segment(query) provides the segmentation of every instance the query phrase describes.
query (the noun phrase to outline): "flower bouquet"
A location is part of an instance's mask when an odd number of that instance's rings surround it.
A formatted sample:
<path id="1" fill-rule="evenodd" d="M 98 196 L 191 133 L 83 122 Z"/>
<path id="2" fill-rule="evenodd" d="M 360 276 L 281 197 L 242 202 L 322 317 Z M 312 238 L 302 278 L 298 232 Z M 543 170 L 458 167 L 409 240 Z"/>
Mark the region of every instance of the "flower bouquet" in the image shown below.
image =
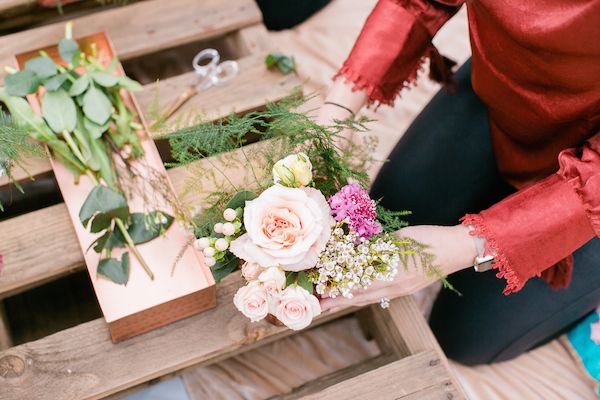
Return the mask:
<path id="1" fill-rule="evenodd" d="M 423 246 L 409 239 L 399 239 L 394 232 L 405 225 L 400 218 L 408 213 L 386 210 L 367 194 L 368 177 L 365 167 L 370 149 L 360 154 L 359 149 L 339 145 L 341 131 L 348 128 L 364 132 L 362 121 L 338 121 L 334 126 L 324 127 L 317 124 L 306 114 L 291 111 L 287 105 L 269 105 L 267 111 L 251 113 L 243 117 L 233 116 L 218 125 L 208 124 L 184 129 L 169 136 L 176 160 L 183 163 L 222 151 L 238 151 L 240 160 L 229 154 L 225 163 L 239 163 L 244 171 L 250 171 L 250 179 L 239 185 L 231 174 L 223 173 L 221 181 L 227 182 L 222 191 L 209 193 L 209 207 L 198 212 L 196 218 L 196 248 L 203 253 L 206 264 L 210 265 L 217 280 L 239 268 L 246 284 L 237 291 L 233 300 L 236 308 L 253 322 L 265 319 L 278 322 L 294 330 L 305 329 L 321 312 L 319 296 L 353 296 L 353 292 L 367 289 L 373 282 L 393 280 L 399 267 L 408 267 L 408 258 L 419 257 L 421 266 L 427 273 L 440 276 Z M 254 147 L 265 151 L 244 150 L 241 127 L 271 141 Z M 215 131 L 221 135 L 218 142 L 213 137 Z"/>

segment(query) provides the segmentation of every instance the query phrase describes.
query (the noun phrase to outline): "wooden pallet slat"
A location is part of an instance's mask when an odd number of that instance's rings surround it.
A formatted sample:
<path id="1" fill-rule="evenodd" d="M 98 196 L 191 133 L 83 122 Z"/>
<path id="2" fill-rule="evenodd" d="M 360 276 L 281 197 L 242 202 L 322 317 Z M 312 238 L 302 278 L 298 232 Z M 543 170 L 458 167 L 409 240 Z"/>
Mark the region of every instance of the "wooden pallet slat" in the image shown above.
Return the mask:
<path id="1" fill-rule="evenodd" d="M 221 0 L 147 0 L 122 7 L 97 12 L 74 20 L 74 30 L 77 36 L 83 36 L 105 30 L 109 35 L 121 60 L 155 52 L 163 49 L 213 37 L 261 22 L 261 13 L 253 0 L 228 0 L 226 7 Z M 13 65 L 13 56 L 26 50 L 44 47 L 58 42 L 64 35 L 64 23 L 56 23 L 0 37 L 0 66 Z M 3 67 L 0 71 L 0 80 L 6 74 Z"/>
<path id="2" fill-rule="evenodd" d="M 410 399 L 451 399 L 458 398 L 459 394 L 451 383 L 447 372 L 440 361 L 438 353 L 432 350 L 428 350 L 404 358 L 342 382 L 316 393 L 301 398 L 305 400 L 350 400 L 354 399 L 361 400 L 387 400 Z"/>
<path id="3" fill-rule="evenodd" d="M 98 319 L 10 349 L 0 353 L 0 400 L 48 398 L 69 400 L 97 399 L 161 376 L 195 365 L 205 365 L 292 334 L 291 330 L 266 323 L 252 323 L 234 308 L 232 298 L 235 292 L 242 284 L 242 278 L 236 275 L 230 275 L 217 286 L 218 307 L 214 309 L 115 345 L 111 341 L 103 319 Z M 347 309 L 334 313 L 325 313 L 314 321 L 317 325 L 349 313 L 353 309 Z"/>

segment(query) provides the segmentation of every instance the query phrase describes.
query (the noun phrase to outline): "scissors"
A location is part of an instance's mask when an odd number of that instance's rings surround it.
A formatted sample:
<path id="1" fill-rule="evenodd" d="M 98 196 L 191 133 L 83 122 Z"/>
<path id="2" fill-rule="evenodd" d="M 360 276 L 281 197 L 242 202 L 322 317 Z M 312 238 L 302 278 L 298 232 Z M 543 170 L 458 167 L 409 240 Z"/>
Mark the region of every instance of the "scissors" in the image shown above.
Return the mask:
<path id="1" fill-rule="evenodd" d="M 178 110 L 190 99 L 202 91 L 206 90 L 221 83 L 231 80 L 239 73 L 239 64 L 235 61 L 225 61 L 220 63 L 220 54 L 216 49 L 208 48 L 199 52 L 193 59 L 192 64 L 196 75 L 193 81 L 190 85 L 169 107 L 163 116 L 165 120 L 169 118 Z"/>

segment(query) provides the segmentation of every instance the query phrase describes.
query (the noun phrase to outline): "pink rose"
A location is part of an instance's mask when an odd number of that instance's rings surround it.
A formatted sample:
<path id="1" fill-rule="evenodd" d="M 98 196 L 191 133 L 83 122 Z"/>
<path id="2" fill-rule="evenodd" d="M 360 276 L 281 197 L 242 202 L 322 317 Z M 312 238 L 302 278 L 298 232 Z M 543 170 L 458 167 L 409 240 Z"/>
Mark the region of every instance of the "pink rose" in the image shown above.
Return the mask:
<path id="1" fill-rule="evenodd" d="M 264 269 L 259 265 L 255 263 L 247 262 L 243 264 L 242 269 L 242 276 L 248 281 L 256 280 L 260 274 L 261 274 Z"/>
<path id="2" fill-rule="evenodd" d="M 233 300 L 235 307 L 253 322 L 261 320 L 269 313 L 268 295 L 267 293 L 258 281 L 254 281 L 240 288 L 235 295 Z"/>
<path id="3" fill-rule="evenodd" d="M 268 294 L 272 296 L 276 295 L 285 287 L 286 277 L 284 271 L 278 267 L 270 267 L 262 272 L 258 277 L 258 280 L 263 283 L 263 287 Z"/>
<path id="4" fill-rule="evenodd" d="M 335 223 L 328 204 L 322 193 L 313 188 L 290 188 L 276 185 L 267 189 L 256 199 L 246 202 L 243 216 L 246 233 L 238 238 L 231 242 L 230 249 L 236 256 L 247 261 L 257 263 L 264 267 L 280 266 L 284 271 L 300 271 L 314 267 L 331 234 L 331 228 Z"/>
<path id="5" fill-rule="evenodd" d="M 590 337 L 592 341 L 596 344 L 600 344 L 600 321 L 599 321 L 595 323 L 592 323 L 590 327 L 591 329 L 591 335 Z"/>
<path id="6" fill-rule="evenodd" d="M 295 285 L 290 285 L 281 294 L 272 305 L 271 313 L 285 325 L 291 329 L 296 330 L 300 330 L 305 328 L 312 322 L 313 318 L 321 314 L 321 309 L 318 299 L 302 287 Z"/>

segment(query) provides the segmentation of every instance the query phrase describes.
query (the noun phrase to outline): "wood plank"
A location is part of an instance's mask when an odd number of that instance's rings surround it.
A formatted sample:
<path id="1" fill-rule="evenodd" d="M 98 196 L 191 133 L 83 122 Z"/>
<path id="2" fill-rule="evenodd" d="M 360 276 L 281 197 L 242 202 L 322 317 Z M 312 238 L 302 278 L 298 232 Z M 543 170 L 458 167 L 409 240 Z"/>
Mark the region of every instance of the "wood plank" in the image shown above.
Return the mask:
<path id="1" fill-rule="evenodd" d="M 261 54 L 266 55 L 269 51 L 274 50 L 272 41 L 269 40 L 268 32 L 265 26 L 261 23 L 244 28 L 231 33 L 229 38 L 232 46 L 238 54 L 248 55 L 255 54 Z"/>
<path id="2" fill-rule="evenodd" d="M 194 365 L 206 365 L 292 334 L 294 331 L 271 325 L 266 322 L 252 323 L 234 308 L 232 301 L 233 295 L 242 282 L 241 277 L 231 275 L 218 285 L 218 307 L 214 309 L 115 345 L 110 340 L 105 322 L 99 319 L 60 332 L 40 340 L 21 345 L 0 353 L 0 400 L 33 399 L 97 399 L 166 374 Z M 326 312 L 313 322 L 317 325 L 349 313 L 351 308 L 334 313 Z"/>
<path id="3" fill-rule="evenodd" d="M 348 400 L 355 399 L 366 400 L 370 399 L 377 400 L 393 400 L 411 398 L 420 399 L 419 394 L 433 391 L 438 395 L 437 399 L 444 399 L 461 398 L 447 395 L 454 392 L 447 372 L 444 368 L 436 352 L 432 350 L 423 352 L 418 353 L 337 384 L 317 393 L 302 397 L 303 400 Z"/>
<path id="4" fill-rule="evenodd" d="M 238 60 L 240 71 L 238 76 L 230 81 L 221 84 L 197 95 L 181 107 L 178 114 L 200 113 L 206 120 L 216 120 L 224 117 L 233 112 L 244 113 L 261 108 L 266 102 L 278 100 L 292 92 L 293 88 L 300 84 L 297 77 L 267 70 L 264 63 L 264 54 L 258 53 Z M 159 95 L 159 106 L 161 110 L 167 109 L 188 87 L 195 77 L 195 71 L 163 80 L 156 84 L 147 85 L 143 92 L 135 95 L 147 120 L 152 119 L 148 114 L 148 110 L 155 101 L 157 90 Z"/>
<path id="5" fill-rule="evenodd" d="M 37 25 L 44 23 L 51 23 L 75 18 L 84 13 L 89 13 L 92 9 L 107 8 L 113 8 L 121 6 L 123 4 L 108 4 L 102 5 L 98 0 L 71 0 L 73 2 L 66 4 L 63 0 L 62 15 L 56 6 L 42 6 L 35 0 L 0 0 L 0 31 L 15 31 L 23 27 Z M 139 0 L 127 0 L 131 3 Z"/>
<path id="6" fill-rule="evenodd" d="M 290 400 L 297 399 L 310 394 L 316 393 L 336 384 L 353 378 L 357 376 L 396 361 L 395 357 L 391 355 L 381 355 L 370 359 L 366 360 L 358 364 L 347 367 L 309 382 L 295 389 L 289 393 L 272 397 L 268 400 Z"/>
<path id="7" fill-rule="evenodd" d="M 399 357 L 403 357 L 425 351 L 432 350 L 437 353 L 444 368 L 450 371 L 449 378 L 458 392 L 464 397 L 461 386 L 452 372 L 447 359 L 415 302 L 413 296 L 404 296 L 392 300 L 388 309 L 383 309 L 378 305 L 372 305 L 369 310 L 372 317 L 373 326 L 371 331 L 376 338 L 383 351 L 391 351 Z"/>
<path id="8" fill-rule="evenodd" d="M 12 339 L 10 329 L 5 311 L 4 303 L 0 300 L 0 350 L 4 350 L 10 348 L 12 345 Z"/>
<path id="9" fill-rule="evenodd" d="M 412 296 L 405 296 L 392 300 L 388 309 L 383 309 L 378 305 L 371 306 L 370 311 L 373 316 L 374 327 L 373 332 L 380 343 L 385 342 L 400 357 L 402 357 L 428 350 L 435 350 L 443 354 L 427 323 L 418 308 Z"/>
<path id="10" fill-rule="evenodd" d="M 74 31 L 76 36 L 82 36 L 101 31 L 106 31 L 113 41 L 117 53 L 122 60 L 187 43 L 217 36 L 261 22 L 261 13 L 253 0 L 228 0 L 226 7 L 221 0 L 148 0 L 122 7 L 106 10 L 81 17 L 74 20 Z M 64 23 L 57 23 L 0 37 L 0 66 L 13 65 L 13 55 L 25 51 L 43 47 L 56 43 L 64 36 Z M 5 74 L 3 67 L 0 71 L 0 81 Z"/>
<path id="11" fill-rule="evenodd" d="M 294 74 L 285 75 L 267 70 L 264 66 L 264 57 L 261 53 L 239 59 L 240 69 L 239 75 L 234 79 L 199 94 L 181 108 L 177 115 L 195 110 L 201 112 L 207 120 L 214 120 L 224 117 L 232 112 L 243 113 L 257 109 L 269 101 L 276 101 L 290 94 L 293 88 L 301 84 L 299 80 Z M 194 76 L 193 72 L 144 86 L 143 91 L 135 95 L 147 120 L 151 119 L 148 113 L 151 105 L 154 101 L 158 90 L 160 101 L 159 106 L 161 110 L 166 109 L 185 89 Z M 36 158 L 31 158 L 26 161 L 27 173 L 19 168 L 14 169 L 14 179 L 19 180 L 26 179 L 29 174 L 34 177 L 52 171 L 48 160 Z M 7 177 L 0 177 L 0 187 L 8 183 Z"/>

